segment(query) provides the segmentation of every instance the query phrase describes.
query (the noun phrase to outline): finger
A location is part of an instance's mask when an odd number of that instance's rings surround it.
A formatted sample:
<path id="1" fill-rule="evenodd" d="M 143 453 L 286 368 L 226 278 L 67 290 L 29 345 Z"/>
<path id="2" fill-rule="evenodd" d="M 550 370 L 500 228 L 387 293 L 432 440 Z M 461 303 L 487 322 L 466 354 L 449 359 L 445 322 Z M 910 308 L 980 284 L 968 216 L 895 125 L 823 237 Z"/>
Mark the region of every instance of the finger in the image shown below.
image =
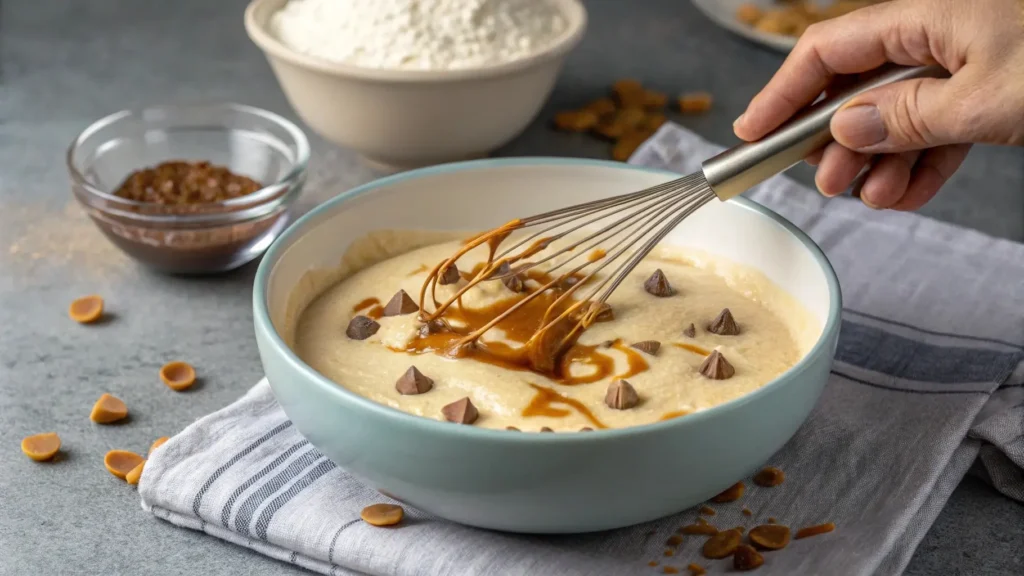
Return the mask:
<path id="1" fill-rule="evenodd" d="M 930 149 L 924 152 L 913 169 L 911 179 L 906 192 L 900 200 L 890 208 L 897 210 L 906 211 L 917 210 L 929 201 L 938 191 L 941 187 L 957 170 L 969 153 L 971 145 L 967 144 L 959 144 Z"/>
<path id="2" fill-rule="evenodd" d="M 820 164 L 822 158 L 825 150 L 818 150 L 805 158 L 805 162 L 812 166 L 816 166 Z"/>
<path id="3" fill-rule="evenodd" d="M 753 98 L 745 112 L 734 122 L 734 131 L 739 138 L 750 141 L 759 139 L 818 97 L 837 74 L 857 74 L 877 68 L 889 61 L 905 65 L 931 63 L 920 61 L 926 56 L 916 56 L 908 53 L 898 32 L 908 19 L 920 17 L 910 13 L 905 2 L 886 2 L 860 9 L 840 17 L 812 25 L 801 37 L 791 53 L 764 89 Z"/>
<path id="4" fill-rule="evenodd" d="M 878 209 L 889 208 L 898 202 L 905 194 L 910 181 L 914 165 L 921 153 L 913 151 L 899 154 L 881 156 L 872 168 L 861 188 L 860 196 L 862 201 L 870 207 Z"/>
<path id="5" fill-rule="evenodd" d="M 838 196 L 850 187 L 853 181 L 870 160 L 870 156 L 852 151 L 836 143 L 831 143 L 824 150 L 821 162 L 815 175 L 815 183 L 818 189 L 824 196 L 831 197 Z"/>

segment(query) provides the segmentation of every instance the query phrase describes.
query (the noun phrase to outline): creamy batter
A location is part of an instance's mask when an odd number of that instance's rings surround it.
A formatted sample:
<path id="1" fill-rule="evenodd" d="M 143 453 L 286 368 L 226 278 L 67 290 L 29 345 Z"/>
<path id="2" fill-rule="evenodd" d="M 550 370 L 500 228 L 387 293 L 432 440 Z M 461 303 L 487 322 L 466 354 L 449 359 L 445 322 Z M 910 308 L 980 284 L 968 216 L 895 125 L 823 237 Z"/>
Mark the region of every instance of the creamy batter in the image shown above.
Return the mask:
<path id="1" fill-rule="evenodd" d="M 430 270 L 463 246 L 459 240 L 417 248 L 376 262 L 342 278 L 319 294 L 293 294 L 295 302 L 311 302 L 297 316 L 291 331 L 294 351 L 307 363 L 329 379 L 366 398 L 415 415 L 443 420 L 441 407 L 468 396 L 479 412 L 475 426 L 503 429 L 509 426 L 534 433 L 545 426 L 555 431 L 626 427 L 684 416 L 740 397 L 767 383 L 794 365 L 815 342 L 821 327 L 805 308 L 757 271 L 722 260 L 705 253 L 660 246 L 635 268 L 609 299 L 615 319 L 594 324 L 581 335 L 562 376 L 546 376 L 527 370 L 510 368 L 470 358 L 456 359 L 422 347 L 419 314 L 378 317 L 379 331 L 362 341 L 346 337 L 346 327 L 355 315 L 379 316 L 380 309 L 401 288 L 416 300 Z M 468 311 L 502 307 L 522 297 L 499 281 L 485 281 L 464 294 L 461 306 Z M 436 299 L 444 301 L 467 283 L 475 266 L 486 260 L 487 250 L 481 246 L 458 260 L 462 277 L 454 284 L 436 286 Z M 609 407 L 605 401 L 608 385 L 622 375 L 636 389 L 640 403 L 623 411 Z M 412 365 L 434 382 L 427 393 L 406 396 L 396 392 L 396 382 Z M 697 370 L 711 350 L 718 350 L 736 371 L 729 379 L 711 380 Z M 642 284 L 657 268 L 663 271 L 676 293 L 663 299 L 649 294 Z M 706 328 L 724 308 L 729 308 L 740 329 L 739 335 L 718 335 Z M 515 347 L 523 339 L 498 327 L 486 333 L 482 341 Z M 630 344 L 651 339 L 662 343 L 655 356 L 631 349 Z M 537 289 L 537 280 L 526 280 L 527 291 Z M 684 331 L 693 322 L 696 334 L 689 338 Z M 306 283 L 297 292 L 313 290 L 316 283 Z M 389 243 L 401 246 L 400 236 L 390 236 Z"/>

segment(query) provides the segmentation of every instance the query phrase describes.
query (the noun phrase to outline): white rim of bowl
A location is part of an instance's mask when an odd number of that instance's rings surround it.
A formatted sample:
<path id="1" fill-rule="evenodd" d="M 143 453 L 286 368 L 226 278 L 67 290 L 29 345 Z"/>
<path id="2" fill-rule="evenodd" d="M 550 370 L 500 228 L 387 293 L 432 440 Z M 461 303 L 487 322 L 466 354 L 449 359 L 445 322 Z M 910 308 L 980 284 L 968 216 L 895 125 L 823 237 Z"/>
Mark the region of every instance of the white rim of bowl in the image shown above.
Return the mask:
<path id="1" fill-rule="evenodd" d="M 567 54 L 580 42 L 587 28 L 587 12 L 579 0 L 551 0 L 568 22 L 566 30 L 548 46 L 524 58 L 476 68 L 428 70 L 385 69 L 371 68 L 336 62 L 303 54 L 287 47 L 267 30 L 267 24 L 273 12 L 268 5 L 281 0 L 253 0 L 247 7 L 244 14 L 244 26 L 251 40 L 268 56 L 280 59 L 296 66 L 327 74 L 383 82 L 445 82 L 489 78 L 506 75 L 524 70 Z"/>

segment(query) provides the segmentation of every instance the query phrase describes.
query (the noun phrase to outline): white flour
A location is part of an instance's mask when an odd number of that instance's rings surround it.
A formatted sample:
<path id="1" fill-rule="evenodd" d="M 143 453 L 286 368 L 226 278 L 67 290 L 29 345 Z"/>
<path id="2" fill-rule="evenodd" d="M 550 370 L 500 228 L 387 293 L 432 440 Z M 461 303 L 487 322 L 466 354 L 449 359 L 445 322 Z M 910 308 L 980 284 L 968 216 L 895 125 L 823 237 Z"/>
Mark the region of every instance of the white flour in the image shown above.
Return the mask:
<path id="1" fill-rule="evenodd" d="M 270 19 L 271 31 L 287 46 L 299 52 L 328 60 L 370 68 L 435 70 L 471 68 L 521 59 L 550 44 L 566 27 L 565 18 L 549 0 L 291 0 Z"/>

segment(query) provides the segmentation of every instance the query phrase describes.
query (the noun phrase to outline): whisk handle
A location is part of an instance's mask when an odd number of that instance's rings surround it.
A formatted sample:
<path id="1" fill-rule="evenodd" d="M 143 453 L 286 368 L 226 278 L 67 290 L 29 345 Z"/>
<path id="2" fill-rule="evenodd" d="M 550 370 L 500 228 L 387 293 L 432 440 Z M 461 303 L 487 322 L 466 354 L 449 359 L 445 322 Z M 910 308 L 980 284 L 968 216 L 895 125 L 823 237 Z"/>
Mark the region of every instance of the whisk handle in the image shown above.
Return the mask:
<path id="1" fill-rule="evenodd" d="M 726 200 L 740 194 L 769 178 L 788 169 L 833 140 L 830 128 L 830 122 L 834 114 L 845 104 L 855 97 L 875 88 L 905 80 L 921 78 L 946 78 L 950 74 L 940 66 L 915 67 L 889 67 L 867 80 L 854 85 L 835 95 L 811 105 L 761 140 L 738 145 L 704 162 L 702 169 L 707 182 L 720 199 Z"/>

